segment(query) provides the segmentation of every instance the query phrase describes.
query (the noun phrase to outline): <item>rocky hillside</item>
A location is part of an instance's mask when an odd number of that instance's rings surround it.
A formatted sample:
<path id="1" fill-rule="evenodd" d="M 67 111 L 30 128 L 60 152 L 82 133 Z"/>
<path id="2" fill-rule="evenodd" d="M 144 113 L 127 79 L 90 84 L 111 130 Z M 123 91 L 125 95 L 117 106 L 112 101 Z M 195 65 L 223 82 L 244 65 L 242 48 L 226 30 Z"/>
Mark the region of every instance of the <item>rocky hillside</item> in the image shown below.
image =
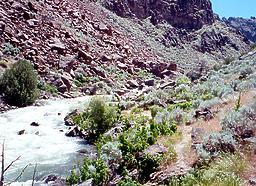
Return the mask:
<path id="1" fill-rule="evenodd" d="M 231 18 L 225 19 L 225 18 L 222 20 L 230 26 L 237 29 L 245 35 L 250 41 L 255 42 L 256 42 L 256 18 L 254 17 L 249 18 L 251 19 L 239 18 L 229 17 Z"/>
<path id="2" fill-rule="evenodd" d="M 151 2 L 145 1 L 117 1 L 98 2 L 73 0 L 69 1 L 59 1 L 8 0 L 0 2 L 0 47 L 1 71 L 9 66 L 18 59 L 28 59 L 33 63 L 41 78 L 42 89 L 46 91 L 49 89 L 54 90 L 64 97 L 78 96 L 78 92 L 82 94 L 109 94 L 116 93 L 122 96 L 131 92 L 135 95 L 151 86 L 159 87 L 182 73 L 186 73 L 192 69 L 197 69 L 203 64 L 208 68 L 222 62 L 227 58 L 238 56 L 249 48 L 249 42 L 236 30 L 227 26 L 221 22 L 214 19 L 211 4 L 208 0 L 178 1 L 155 1 Z M 123 17 L 134 17 L 138 19 L 128 19 Z M 108 9 L 104 8 L 103 3 Z"/>

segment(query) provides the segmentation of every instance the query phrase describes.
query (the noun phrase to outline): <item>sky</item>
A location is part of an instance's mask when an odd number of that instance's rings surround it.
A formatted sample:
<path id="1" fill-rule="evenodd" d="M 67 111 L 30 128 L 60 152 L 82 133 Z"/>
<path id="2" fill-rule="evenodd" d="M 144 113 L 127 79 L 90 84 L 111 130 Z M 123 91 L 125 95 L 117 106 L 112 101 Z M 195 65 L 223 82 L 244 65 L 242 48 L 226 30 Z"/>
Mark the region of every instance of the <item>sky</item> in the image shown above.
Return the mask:
<path id="1" fill-rule="evenodd" d="M 249 18 L 252 16 L 256 17 L 256 0 L 211 0 L 213 7 L 214 12 L 218 14 L 220 17 L 220 18 L 224 17 L 228 18 L 229 17 L 240 17 Z"/>

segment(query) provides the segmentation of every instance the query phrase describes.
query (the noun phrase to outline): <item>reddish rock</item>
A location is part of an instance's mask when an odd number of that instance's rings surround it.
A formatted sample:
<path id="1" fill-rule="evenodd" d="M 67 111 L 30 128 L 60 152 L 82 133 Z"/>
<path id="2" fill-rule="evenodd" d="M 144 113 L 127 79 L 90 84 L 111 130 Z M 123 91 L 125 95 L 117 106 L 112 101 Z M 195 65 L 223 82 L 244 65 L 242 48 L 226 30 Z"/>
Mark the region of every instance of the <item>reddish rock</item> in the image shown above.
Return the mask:
<path id="1" fill-rule="evenodd" d="M 54 43 L 48 45 L 51 47 L 51 50 L 55 50 L 60 54 L 64 54 L 64 52 L 66 48 L 64 44 L 62 43 L 61 42 L 59 39 L 55 38 L 54 41 Z"/>
<path id="2" fill-rule="evenodd" d="M 81 58 L 87 61 L 91 62 L 93 59 L 93 57 L 91 55 L 84 51 L 80 50 L 78 52 L 78 58 Z"/>

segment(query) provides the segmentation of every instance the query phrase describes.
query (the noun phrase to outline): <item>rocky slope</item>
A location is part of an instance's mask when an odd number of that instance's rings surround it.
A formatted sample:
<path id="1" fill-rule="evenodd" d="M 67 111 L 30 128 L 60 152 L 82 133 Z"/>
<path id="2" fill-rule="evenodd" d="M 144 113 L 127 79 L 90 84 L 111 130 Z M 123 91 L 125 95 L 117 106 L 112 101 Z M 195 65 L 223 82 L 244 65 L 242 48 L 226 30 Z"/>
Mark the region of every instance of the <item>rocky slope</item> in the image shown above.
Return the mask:
<path id="1" fill-rule="evenodd" d="M 178 1 L 139 1 L 118 1 L 120 5 L 114 1 L 108 1 L 107 7 L 119 14 L 126 17 L 131 14 L 135 15 L 139 20 L 128 19 L 122 18 L 101 6 L 101 4 L 86 0 L 58 1 L 7 0 L 0 2 L 0 53 L 1 65 L 0 69 L 6 69 L 13 61 L 24 58 L 32 61 L 41 78 L 42 84 L 56 87 L 59 94 L 65 97 L 77 96 L 76 91 L 85 94 L 110 94 L 115 93 L 122 95 L 132 92 L 133 96 L 147 91 L 150 86 L 159 87 L 180 74 L 204 64 L 207 68 L 221 62 L 226 58 L 232 56 L 238 56 L 249 48 L 249 42 L 235 30 L 218 21 L 214 20 L 211 4 L 208 0 Z M 140 14 L 138 10 L 144 10 Z M 148 16 L 152 16 L 149 21 Z"/>
<path id="2" fill-rule="evenodd" d="M 249 18 L 251 19 L 239 18 L 231 17 L 227 19 L 225 18 L 224 17 L 223 21 L 230 26 L 237 29 L 245 35 L 250 41 L 255 42 L 256 42 L 256 18 L 254 17 Z"/>

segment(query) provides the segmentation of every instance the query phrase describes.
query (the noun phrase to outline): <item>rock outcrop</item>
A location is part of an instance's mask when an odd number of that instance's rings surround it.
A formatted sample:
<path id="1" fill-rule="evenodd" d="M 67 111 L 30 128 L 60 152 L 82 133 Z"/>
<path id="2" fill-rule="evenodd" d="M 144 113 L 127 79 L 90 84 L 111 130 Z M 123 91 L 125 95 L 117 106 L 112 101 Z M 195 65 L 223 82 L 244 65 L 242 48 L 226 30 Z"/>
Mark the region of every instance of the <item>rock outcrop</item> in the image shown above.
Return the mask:
<path id="1" fill-rule="evenodd" d="M 256 19 L 255 17 L 251 17 L 250 19 L 243 18 L 239 18 L 231 17 L 227 19 L 225 18 L 222 19 L 225 23 L 232 27 L 237 29 L 242 33 L 244 34 L 246 38 L 253 42 L 256 42 Z"/>
<path id="2" fill-rule="evenodd" d="M 203 25 L 208 24 L 212 24 L 214 21 L 214 15 L 212 9 L 211 2 L 208 0 L 122 0 L 118 1 L 114 0 L 105 0 L 105 6 L 116 13 L 120 16 L 125 17 L 135 17 L 140 19 L 144 19 L 151 16 L 151 21 L 153 24 L 157 24 L 163 21 L 166 21 L 173 26 L 177 28 L 194 29 L 200 29 Z"/>

